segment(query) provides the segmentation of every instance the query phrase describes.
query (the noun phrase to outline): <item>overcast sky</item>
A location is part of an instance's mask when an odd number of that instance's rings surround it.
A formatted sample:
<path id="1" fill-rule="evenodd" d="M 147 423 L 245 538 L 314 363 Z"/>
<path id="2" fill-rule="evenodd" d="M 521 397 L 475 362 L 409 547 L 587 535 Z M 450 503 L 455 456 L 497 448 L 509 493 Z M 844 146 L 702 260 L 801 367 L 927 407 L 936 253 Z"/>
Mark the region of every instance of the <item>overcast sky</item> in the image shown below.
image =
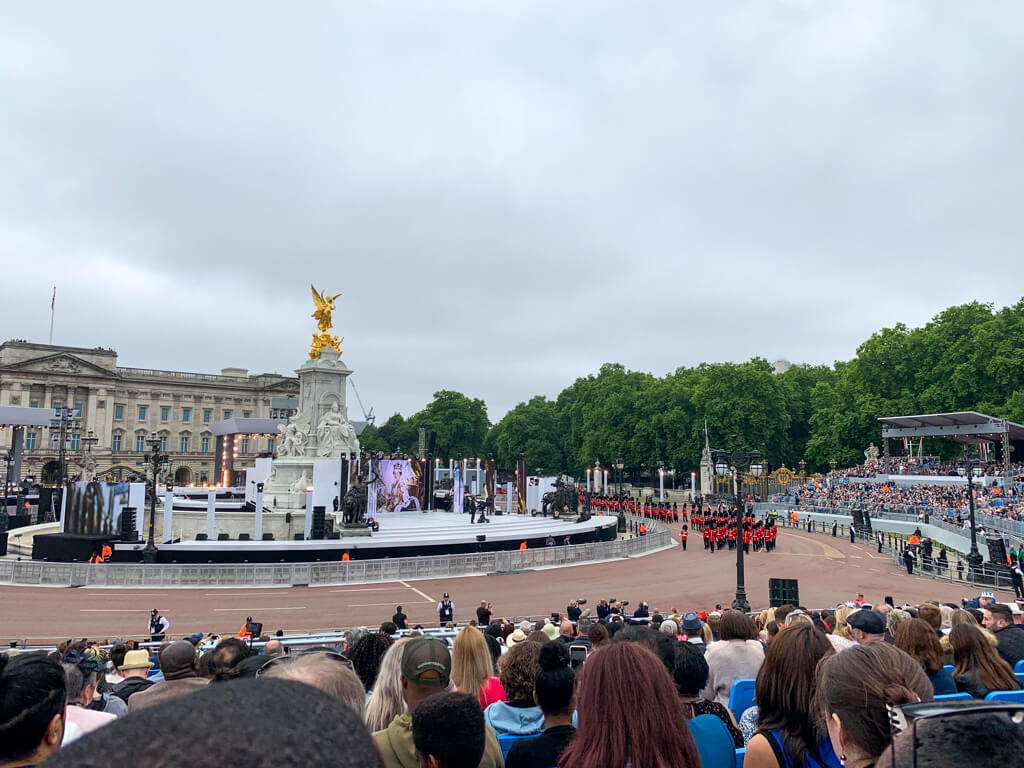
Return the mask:
<path id="1" fill-rule="evenodd" d="M 115 347 L 122 365 L 213 372 L 227 366 L 291 373 L 305 358 L 313 329 L 309 282 L 341 296 L 334 322 L 363 401 L 380 417 L 419 410 L 441 388 L 485 399 L 492 420 L 535 394 L 551 395 L 609 360 L 660 375 L 686 365 L 759 356 L 817 363 L 849 358 L 872 331 L 895 323 L 922 324 L 948 305 L 973 300 L 1009 304 L 1021 297 L 1024 179 L 1020 62 L 1024 59 L 1024 4 L 915 1 L 626 3 L 440 2 L 32 2 L 0 4 L 0 337 L 47 342 L 51 288 L 57 284 L 55 344 Z"/>

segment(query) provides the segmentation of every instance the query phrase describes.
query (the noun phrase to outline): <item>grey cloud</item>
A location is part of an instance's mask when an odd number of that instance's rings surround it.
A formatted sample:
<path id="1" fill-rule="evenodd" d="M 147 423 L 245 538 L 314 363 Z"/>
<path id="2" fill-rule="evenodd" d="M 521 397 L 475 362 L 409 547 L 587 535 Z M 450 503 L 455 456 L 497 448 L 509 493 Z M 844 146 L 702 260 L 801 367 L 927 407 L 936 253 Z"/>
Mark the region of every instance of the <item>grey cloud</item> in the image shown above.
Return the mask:
<path id="1" fill-rule="evenodd" d="M 492 419 L 535 393 L 553 394 L 610 359 L 659 374 L 704 360 L 743 359 L 756 355 L 820 362 L 847 358 L 871 331 L 898 321 L 919 324 L 949 304 L 975 299 L 1011 303 L 1022 291 L 1009 279 L 1022 243 L 1018 78 L 1024 9 L 921 2 L 646 4 L 311 3 L 288 7 L 262 3 L 177 4 L 164 8 L 128 3 L 6 5 L 0 11 L 0 258 L 18 286 L 0 309 L 5 335 L 45 340 L 49 286 L 58 283 L 58 342 L 116 347 L 127 364 L 208 370 L 235 363 L 256 370 L 290 370 L 301 362 L 310 332 L 308 282 L 344 292 L 337 323 L 364 400 L 381 415 L 419 409 L 437 388 L 454 388 L 487 401 Z M 137 321 L 150 312 L 161 318 L 153 328 Z"/>

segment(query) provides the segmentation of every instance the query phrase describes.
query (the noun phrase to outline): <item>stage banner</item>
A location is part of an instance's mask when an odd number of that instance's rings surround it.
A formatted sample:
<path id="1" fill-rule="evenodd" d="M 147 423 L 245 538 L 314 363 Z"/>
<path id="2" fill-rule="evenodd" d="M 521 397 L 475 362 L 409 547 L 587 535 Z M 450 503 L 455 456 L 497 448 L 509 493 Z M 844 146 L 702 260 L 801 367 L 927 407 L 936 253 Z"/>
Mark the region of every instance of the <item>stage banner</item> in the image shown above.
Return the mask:
<path id="1" fill-rule="evenodd" d="M 461 513 L 464 509 L 465 489 L 463 476 L 461 462 L 456 462 L 453 472 L 452 507 L 453 512 Z"/>
<path id="2" fill-rule="evenodd" d="M 516 476 L 517 505 L 519 514 L 527 515 L 527 471 L 525 458 L 520 458 L 517 463 Z"/>
<path id="3" fill-rule="evenodd" d="M 422 465 L 418 460 L 397 459 L 377 461 L 378 480 L 375 485 L 378 507 L 383 512 L 395 512 L 422 509 L 421 499 L 423 494 Z"/>
<path id="4" fill-rule="evenodd" d="M 486 474 L 484 488 L 484 494 L 485 498 L 492 501 L 495 499 L 496 479 L 496 462 L 493 456 L 489 456 L 485 464 L 485 470 Z"/>
<path id="5" fill-rule="evenodd" d="M 133 506 L 136 511 L 136 529 L 141 534 L 145 509 L 145 485 L 141 483 L 109 483 L 79 481 L 66 487 L 63 507 L 65 511 L 61 518 L 60 531 L 66 533 L 117 535 L 120 531 L 120 515 L 124 507 Z"/>
<path id="6" fill-rule="evenodd" d="M 370 456 L 367 465 L 367 477 L 368 481 L 372 481 L 368 489 L 366 518 L 368 522 L 376 521 L 378 508 L 378 500 L 380 479 L 377 474 L 377 461 Z"/>
<path id="7" fill-rule="evenodd" d="M 315 459 L 313 463 L 313 476 L 312 480 L 313 492 L 313 506 L 323 506 L 327 514 L 340 509 L 339 486 L 339 478 L 341 470 L 341 459 Z"/>

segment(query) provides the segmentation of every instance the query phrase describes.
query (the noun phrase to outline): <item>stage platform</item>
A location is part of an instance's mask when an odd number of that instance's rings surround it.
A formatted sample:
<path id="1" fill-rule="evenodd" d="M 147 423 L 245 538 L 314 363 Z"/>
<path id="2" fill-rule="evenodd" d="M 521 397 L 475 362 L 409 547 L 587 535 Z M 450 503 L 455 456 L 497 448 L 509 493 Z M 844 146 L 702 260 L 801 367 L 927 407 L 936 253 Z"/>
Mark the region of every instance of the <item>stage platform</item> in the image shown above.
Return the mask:
<path id="1" fill-rule="evenodd" d="M 336 539 L 304 540 L 244 541 L 232 540 L 188 541 L 172 544 L 159 544 L 159 563 L 256 563 L 338 561 L 346 551 L 352 560 L 424 556 L 518 549 L 524 540 L 530 548 L 544 547 L 549 536 L 560 546 L 568 536 L 571 544 L 615 540 L 617 517 L 597 515 L 584 522 L 572 522 L 545 517 L 513 515 L 495 515 L 486 523 L 471 524 L 469 515 L 439 511 L 419 512 L 385 513 L 377 517 L 381 529 L 370 536 L 353 536 Z M 138 562 L 141 558 L 142 543 L 117 543 L 114 550 L 113 562 Z"/>

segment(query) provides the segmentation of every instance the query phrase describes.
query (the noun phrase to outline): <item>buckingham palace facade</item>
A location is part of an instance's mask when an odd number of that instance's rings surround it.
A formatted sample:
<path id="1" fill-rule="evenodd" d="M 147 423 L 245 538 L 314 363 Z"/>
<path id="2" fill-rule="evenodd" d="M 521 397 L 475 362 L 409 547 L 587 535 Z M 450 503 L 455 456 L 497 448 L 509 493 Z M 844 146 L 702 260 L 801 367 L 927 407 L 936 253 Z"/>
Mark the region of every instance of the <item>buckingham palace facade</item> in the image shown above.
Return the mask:
<path id="1" fill-rule="evenodd" d="M 140 471 L 138 463 L 148 449 L 146 442 L 154 432 L 172 461 L 171 476 L 175 485 L 215 483 L 217 442 L 210 428 L 216 422 L 233 418 L 277 418 L 287 416 L 294 405 L 300 388 L 297 377 L 266 373 L 251 376 L 246 369 L 224 368 L 219 375 L 125 367 L 119 366 L 117 352 L 111 349 L 56 346 L 16 340 L 0 343 L 0 406 L 51 408 L 59 406 L 73 408 L 81 429 L 71 434 L 66 446 L 69 476 L 75 474 L 76 464 L 93 463 L 98 477 L 123 478 L 127 473 Z M 57 430 L 29 426 L 24 433 L 22 474 L 47 484 L 55 481 L 59 473 Z M 258 456 L 274 452 L 273 437 L 255 436 L 240 440 L 236 469 L 250 467 Z M 9 451 L 12 429 L 0 429 L 0 453 Z"/>

